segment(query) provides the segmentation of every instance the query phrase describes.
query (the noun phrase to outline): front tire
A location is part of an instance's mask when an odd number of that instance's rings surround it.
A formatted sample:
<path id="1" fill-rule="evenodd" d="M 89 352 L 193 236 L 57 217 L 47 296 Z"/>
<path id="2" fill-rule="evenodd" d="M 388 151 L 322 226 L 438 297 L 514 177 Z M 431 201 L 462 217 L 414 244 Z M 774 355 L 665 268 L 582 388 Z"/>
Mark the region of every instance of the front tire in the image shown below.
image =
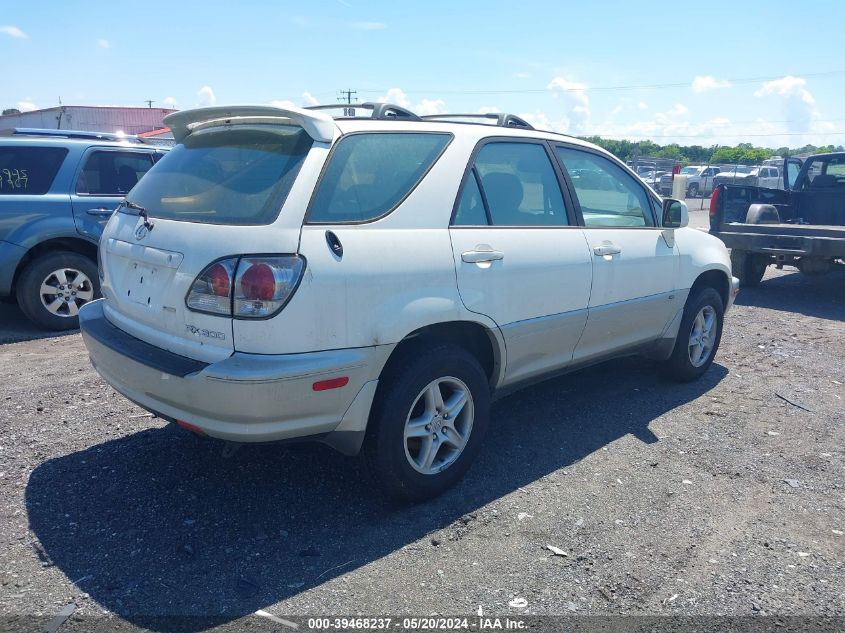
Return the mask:
<path id="1" fill-rule="evenodd" d="M 17 283 L 16 296 L 18 304 L 24 314 L 33 322 L 46 329 L 60 331 L 79 328 L 78 312 L 82 305 L 98 297 L 100 293 L 99 279 L 95 262 L 84 256 L 70 251 L 56 251 L 36 258 L 26 266 Z"/>
<path id="2" fill-rule="evenodd" d="M 383 377 L 377 392 L 363 448 L 363 455 L 372 476 L 386 495 L 397 500 L 420 500 L 439 495 L 462 478 L 478 452 L 489 421 L 490 391 L 486 375 L 476 358 L 458 346 L 445 344 L 426 349 L 419 345 L 409 348 L 398 362 Z"/>
<path id="3" fill-rule="evenodd" d="M 698 197 L 699 191 L 699 185 L 694 183 L 689 186 L 687 194 L 687 197 L 691 198 L 695 198 Z"/>
<path id="4" fill-rule="evenodd" d="M 724 304 L 718 292 L 709 286 L 698 290 L 688 298 L 672 354 L 661 366 L 662 373 L 667 377 L 678 382 L 687 382 L 697 379 L 707 371 L 715 358 L 721 339 L 724 313 Z"/>

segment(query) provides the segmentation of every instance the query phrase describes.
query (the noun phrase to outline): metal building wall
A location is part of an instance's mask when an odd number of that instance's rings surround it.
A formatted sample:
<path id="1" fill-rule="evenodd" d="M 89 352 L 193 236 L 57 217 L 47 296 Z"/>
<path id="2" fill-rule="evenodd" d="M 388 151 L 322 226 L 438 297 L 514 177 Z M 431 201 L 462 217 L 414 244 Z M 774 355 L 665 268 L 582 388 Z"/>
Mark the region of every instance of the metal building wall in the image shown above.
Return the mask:
<path id="1" fill-rule="evenodd" d="M 164 127 L 163 118 L 175 110 L 157 108 L 109 107 L 66 106 L 58 107 L 12 115 L 0 116 L 0 129 L 16 127 L 79 130 L 99 132 L 123 132 L 127 134 L 139 134 Z"/>

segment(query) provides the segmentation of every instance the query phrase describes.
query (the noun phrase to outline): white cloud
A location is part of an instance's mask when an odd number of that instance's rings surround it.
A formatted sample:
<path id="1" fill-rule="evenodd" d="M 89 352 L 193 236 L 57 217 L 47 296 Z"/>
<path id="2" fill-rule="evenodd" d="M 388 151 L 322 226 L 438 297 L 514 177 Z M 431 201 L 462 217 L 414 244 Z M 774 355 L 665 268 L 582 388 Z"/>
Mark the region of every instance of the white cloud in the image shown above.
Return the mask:
<path id="1" fill-rule="evenodd" d="M 23 112 L 27 112 L 37 110 L 38 106 L 28 98 L 17 102 L 17 109 Z"/>
<path id="2" fill-rule="evenodd" d="M 684 104 L 677 103 L 668 111 L 668 115 L 672 117 L 677 117 L 685 115 L 689 113 L 688 109 Z"/>
<path id="3" fill-rule="evenodd" d="M 624 110 L 624 105 L 620 104 L 615 107 L 610 112 L 611 116 L 614 116 L 620 113 Z"/>
<path id="4" fill-rule="evenodd" d="M 787 128 L 790 132 L 797 133 L 809 132 L 813 127 L 813 119 L 818 117 L 815 107 L 816 101 L 814 97 L 806 88 L 806 80 L 800 77 L 786 76 L 785 77 L 764 83 L 761 88 L 754 92 L 754 96 L 759 98 L 776 96 L 781 98 L 787 121 Z"/>
<path id="5" fill-rule="evenodd" d="M 811 105 L 815 103 L 815 100 L 811 93 L 806 89 L 806 80 L 800 77 L 786 76 L 780 79 L 774 80 L 764 83 L 762 87 L 754 93 L 754 97 L 762 97 L 774 94 L 790 97 L 797 97 L 804 102 Z"/>
<path id="6" fill-rule="evenodd" d="M 301 98 L 301 105 L 295 103 L 291 100 L 274 100 L 269 104 L 275 107 L 286 109 L 291 108 L 300 108 L 304 106 L 310 106 L 319 105 L 319 101 L 309 92 L 307 91 L 302 93 Z"/>
<path id="7" fill-rule="evenodd" d="M 352 22 L 348 25 L 352 28 L 356 30 L 370 31 L 375 30 L 381 30 L 386 29 L 388 25 L 382 22 L 368 21 L 359 21 L 355 22 Z"/>
<path id="8" fill-rule="evenodd" d="M 643 101 L 640 101 L 638 104 L 638 108 L 642 110 L 645 110 L 649 108 L 649 104 Z"/>
<path id="9" fill-rule="evenodd" d="M 211 87 L 207 85 L 205 85 L 197 91 L 197 96 L 199 100 L 199 106 L 212 106 L 216 105 L 217 101 L 216 95 Z"/>
<path id="10" fill-rule="evenodd" d="M 104 49 L 108 49 L 110 48 L 110 44 L 109 40 L 105 39 L 98 39 L 97 42 L 98 47 Z"/>
<path id="11" fill-rule="evenodd" d="M 27 34 L 22 31 L 19 27 L 11 25 L 6 25 L 4 26 L 0 26 L 0 34 L 4 34 L 17 39 L 26 39 L 28 38 Z"/>
<path id="12" fill-rule="evenodd" d="M 528 122 L 533 127 L 538 130 L 565 133 L 570 133 L 570 119 L 552 120 L 545 112 L 539 111 L 534 112 L 519 113 L 518 116 Z"/>
<path id="13" fill-rule="evenodd" d="M 379 97 L 376 101 L 382 103 L 391 103 L 406 108 L 410 107 L 410 102 L 405 92 L 400 88 L 390 88 L 385 95 Z"/>
<path id="14" fill-rule="evenodd" d="M 703 93 L 711 90 L 727 88 L 731 86 L 730 82 L 726 80 L 716 78 L 708 75 L 709 76 L 696 76 L 692 82 L 691 87 L 694 93 Z"/>
<path id="15" fill-rule="evenodd" d="M 175 98 L 171 96 L 169 96 L 163 99 L 162 103 L 165 108 L 169 108 L 174 109 L 177 107 L 177 102 Z"/>
<path id="16" fill-rule="evenodd" d="M 430 99 L 424 98 L 417 103 L 412 103 L 405 92 L 400 88 L 392 88 L 387 91 L 385 95 L 379 97 L 376 101 L 382 103 L 390 103 L 408 109 L 421 116 L 446 113 L 446 103 L 441 99 Z"/>
<path id="17" fill-rule="evenodd" d="M 424 99 L 412 109 L 417 114 L 421 116 L 438 114 L 442 114 L 446 113 L 445 102 L 440 99 L 434 100 Z"/>
<path id="18" fill-rule="evenodd" d="M 553 92 L 555 96 L 562 101 L 566 110 L 564 121 L 559 121 L 554 125 L 559 125 L 563 122 L 564 126 L 562 131 L 577 134 L 581 133 L 585 130 L 591 116 L 586 84 L 572 81 L 559 76 L 552 79 L 546 88 Z"/>

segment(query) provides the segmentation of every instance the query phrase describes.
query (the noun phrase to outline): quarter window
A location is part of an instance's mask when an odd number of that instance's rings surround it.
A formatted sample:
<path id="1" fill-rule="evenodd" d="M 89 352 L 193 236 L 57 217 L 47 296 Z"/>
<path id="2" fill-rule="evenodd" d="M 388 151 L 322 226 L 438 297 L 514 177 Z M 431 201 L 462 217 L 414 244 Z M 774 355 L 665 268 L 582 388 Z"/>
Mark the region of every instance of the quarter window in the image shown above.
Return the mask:
<path id="1" fill-rule="evenodd" d="M 81 194 L 122 196 L 129 192 L 152 166 L 153 162 L 150 153 L 109 151 L 94 151 L 88 158 L 82 171 L 77 180 L 76 192 Z"/>
<path id="2" fill-rule="evenodd" d="M 0 195 L 43 195 L 48 191 L 68 151 L 66 148 L 29 147 L 15 145 L 11 146 L 0 147 Z"/>
<path id="3" fill-rule="evenodd" d="M 654 222 L 647 196 L 644 189 L 624 170 L 607 158 L 593 153 L 559 146 L 557 152 L 571 179 L 582 210 L 585 226 L 590 227 L 636 227 L 653 226 Z"/>
<path id="4" fill-rule="evenodd" d="M 385 215 L 398 205 L 415 187 L 444 150 L 451 137 L 447 134 L 421 133 L 364 133 L 350 135 L 340 140 L 333 151 L 310 207 L 308 221 L 318 223 L 345 223 L 370 221 Z"/>
<path id="5" fill-rule="evenodd" d="M 487 144 L 479 151 L 464 187 L 455 218 L 454 225 L 491 224 L 495 226 L 566 226 L 568 222 L 565 205 L 555 171 L 543 145 L 535 143 L 492 142 Z M 479 184 L 484 196 L 480 195 Z"/>

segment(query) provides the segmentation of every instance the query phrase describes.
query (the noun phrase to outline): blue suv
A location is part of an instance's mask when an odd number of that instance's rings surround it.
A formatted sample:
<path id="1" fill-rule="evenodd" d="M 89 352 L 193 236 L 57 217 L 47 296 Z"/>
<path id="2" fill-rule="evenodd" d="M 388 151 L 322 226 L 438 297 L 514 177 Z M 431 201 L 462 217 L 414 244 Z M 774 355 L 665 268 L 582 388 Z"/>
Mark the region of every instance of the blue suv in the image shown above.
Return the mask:
<path id="1" fill-rule="evenodd" d="M 77 329 L 79 307 L 100 295 L 97 270 L 97 245 L 105 224 L 126 194 L 165 152 L 165 148 L 146 145 L 134 137 L 62 130 L 9 129 L 0 131 L 0 299 L 16 300 L 25 315 L 40 326 L 54 330 Z"/>

